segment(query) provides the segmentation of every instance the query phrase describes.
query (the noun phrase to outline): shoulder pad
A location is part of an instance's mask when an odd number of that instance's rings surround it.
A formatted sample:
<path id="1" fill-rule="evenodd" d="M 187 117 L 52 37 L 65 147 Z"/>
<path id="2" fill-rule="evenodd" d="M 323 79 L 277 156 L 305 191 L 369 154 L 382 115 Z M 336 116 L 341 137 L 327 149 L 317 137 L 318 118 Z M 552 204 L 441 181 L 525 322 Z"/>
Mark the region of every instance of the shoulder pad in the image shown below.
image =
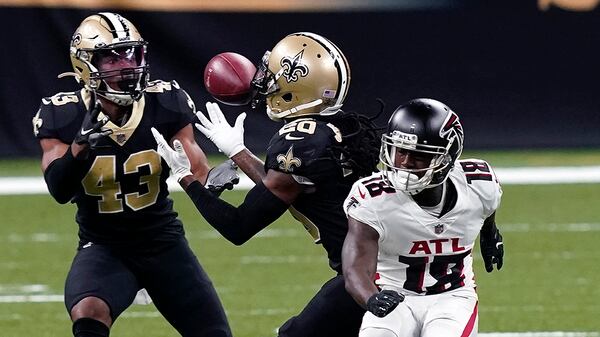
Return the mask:
<path id="1" fill-rule="evenodd" d="M 43 97 L 40 106 L 32 121 L 34 135 L 38 138 L 57 138 L 67 142 L 73 141 L 65 138 L 69 134 L 71 129 L 77 130 L 81 123 L 86 109 L 80 92 L 62 92 L 50 97 Z"/>
<path id="2" fill-rule="evenodd" d="M 282 137 L 289 141 L 295 141 L 302 140 L 316 142 L 320 142 L 328 144 L 332 141 L 340 143 L 342 140 L 340 130 L 332 124 L 312 118 L 301 118 L 290 121 L 280 128 L 277 133 L 273 138 L 278 137 Z"/>
<path id="3" fill-rule="evenodd" d="M 169 82 L 159 80 L 150 81 L 145 92 L 150 95 L 156 95 L 158 102 L 162 107 L 171 111 L 178 112 L 195 113 L 196 109 L 193 101 L 185 90 L 181 89 L 178 83 L 174 80 Z"/>
<path id="4" fill-rule="evenodd" d="M 397 192 L 387 181 L 383 179 L 381 172 L 375 172 L 371 176 L 365 177 L 360 179 L 354 184 L 357 190 L 359 196 L 363 199 L 369 199 L 377 197 L 383 194 L 391 194 Z"/>
<path id="5" fill-rule="evenodd" d="M 290 122 L 284 125 L 272 138 L 267 149 L 267 159 L 265 164 L 266 168 L 305 177 L 314 182 L 317 180 L 328 179 L 334 174 L 338 174 L 337 164 L 333 159 L 329 150 L 330 145 L 337 142 L 339 131 L 336 134 L 335 127 L 328 126 L 328 123 L 309 118 L 302 118 Z M 341 135 L 339 139 L 341 142 Z"/>
<path id="6" fill-rule="evenodd" d="M 477 194 L 483 205 L 486 217 L 487 216 L 491 215 L 499 206 L 502 193 L 502 190 L 497 178 L 491 166 L 486 161 L 479 159 L 467 159 L 463 160 L 458 160 L 453 171 L 457 174 L 461 175 L 466 183 L 468 189 Z"/>
<path id="7" fill-rule="evenodd" d="M 343 207 L 346 215 L 368 225 L 376 230 L 382 239 L 385 233 L 384 229 L 378 222 L 378 218 L 377 214 L 378 210 L 377 203 L 373 204 L 373 198 L 382 194 L 384 191 L 380 189 L 378 194 L 372 195 L 368 188 L 375 186 L 383 186 L 382 183 L 385 184 L 379 172 L 367 177 L 359 180 L 354 183 L 350 192 L 344 202 Z M 393 189 L 388 192 L 395 193 Z"/>

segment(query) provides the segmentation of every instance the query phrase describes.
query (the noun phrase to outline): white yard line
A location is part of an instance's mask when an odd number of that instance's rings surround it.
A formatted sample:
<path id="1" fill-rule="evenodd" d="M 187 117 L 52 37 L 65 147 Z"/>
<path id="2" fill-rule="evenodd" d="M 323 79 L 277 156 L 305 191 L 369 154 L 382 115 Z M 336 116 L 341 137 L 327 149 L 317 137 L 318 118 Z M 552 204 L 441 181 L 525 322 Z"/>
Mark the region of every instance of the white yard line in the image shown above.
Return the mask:
<path id="1" fill-rule="evenodd" d="M 595 232 L 600 231 L 600 223 L 552 223 L 530 224 L 523 223 L 521 224 L 501 224 L 502 232 Z"/>
<path id="2" fill-rule="evenodd" d="M 509 224 L 501 224 L 502 232 L 528 233 L 533 232 L 567 233 L 590 232 L 600 232 L 600 223 L 568 223 L 560 224 L 556 223 L 544 224 L 531 224 L 523 223 Z M 0 236 L 0 244 L 7 243 L 11 244 L 32 243 L 51 243 L 73 242 L 76 238 L 76 234 L 40 233 L 25 234 L 9 233 L 5 236 Z M 272 228 L 266 228 L 257 234 L 255 238 L 263 238 L 263 239 L 288 237 L 304 237 L 309 240 L 309 237 L 305 230 L 299 225 L 297 229 L 293 227 L 284 229 Z M 189 230 L 187 234 L 188 239 L 197 240 L 209 240 L 213 239 L 222 240 L 222 236 L 215 230 Z M 0 294 L 2 289 L 0 284 Z"/>
<path id="3" fill-rule="evenodd" d="M 600 183 L 600 166 L 584 166 L 580 167 L 532 167 L 500 168 L 494 169 L 500 182 L 505 185 L 518 184 L 550 184 L 585 183 Z M 43 194 L 48 193 L 43 177 L 0 177 L 0 195 L 37 194 Z M 254 184 L 247 176 L 242 175 L 239 183 L 235 189 L 245 190 L 250 189 Z M 169 190 L 173 192 L 182 190 L 179 185 L 172 179 L 168 179 Z"/>
<path id="4" fill-rule="evenodd" d="M 292 264 L 299 264 L 304 263 L 313 264 L 311 263 L 326 261 L 326 257 L 319 255 L 320 256 L 292 255 L 283 256 L 255 255 L 249 255 L 245 256 L 242 256 L 240 260 L 241 264 Z"/>
<path id="5" fill-rule="evenodd" d="M 54 295 L 0 295 L 0 303 L 46 303 L 63 302 L 64 298 L 63 295 Z"/>
<path id="6" fill-rule="evenodd" d="M 600 182 L 600 166 L 583 166 L 579 167 L 528 167 L 500 168 L 494 169 L 501 184 L 550 184 L 583 183 L 596 183 Z"/>

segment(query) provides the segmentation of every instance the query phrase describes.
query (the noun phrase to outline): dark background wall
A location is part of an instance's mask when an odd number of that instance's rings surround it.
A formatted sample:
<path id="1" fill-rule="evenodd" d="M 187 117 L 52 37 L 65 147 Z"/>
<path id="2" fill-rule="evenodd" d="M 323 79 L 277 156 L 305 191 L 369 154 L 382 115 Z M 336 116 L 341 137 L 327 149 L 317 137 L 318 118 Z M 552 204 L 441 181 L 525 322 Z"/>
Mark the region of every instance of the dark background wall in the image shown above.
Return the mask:
<path id="1" fill-rule="evenodd" d="M 523 0 L 518 2 L 484 1 L 427 9 L 284 13 L 177 12 L 117 10 L 136 25 L 150 45 L 151 79 L 176 79 L 190 94 L 200 109 L 209 98 L 202 84 L 203 65 L 216 53 L 233 50 L 255 61 L 285 35 L 297 31 L 313 31 L 332 39 L 345 53 L 352 67 L 352 82 L 345 108 L 371 114 L 378 109 L 375 98 L 380 96 L 387 104 L 386 114 L 378 120 L 383 125 L 397 104 L 415 97 L 431 97 L 444 101 L 461 116 L 466 132 L 466 147 L 470 149 L 564 147 L 600 147 L 600 63 L 600 16 L 597 9 L 589 12 L 575 12 L 553 7 L 546 11 L 539 10 L 535 0 Z M 97 11 L 80 9 L 0 7 L 0 157 L 37 156 L 41 152 L 31 130 L 31 119 L 39 105 L 41 97 L 77 89 L 74 79 L 57 79 L 55 75 L 71 69 L 68 54 L 69 37 L 84 17 Z M 245 125 L 247 145 L 258 153 L 263 152 L 270 136 L 280 125 L 269 120 L 263 111 L 251 111 Z M 226 112 L 232 122 L 240 110 L 227 108 Z M 216 150 L 198 135 L 202 146 L 209 152 Z"/>

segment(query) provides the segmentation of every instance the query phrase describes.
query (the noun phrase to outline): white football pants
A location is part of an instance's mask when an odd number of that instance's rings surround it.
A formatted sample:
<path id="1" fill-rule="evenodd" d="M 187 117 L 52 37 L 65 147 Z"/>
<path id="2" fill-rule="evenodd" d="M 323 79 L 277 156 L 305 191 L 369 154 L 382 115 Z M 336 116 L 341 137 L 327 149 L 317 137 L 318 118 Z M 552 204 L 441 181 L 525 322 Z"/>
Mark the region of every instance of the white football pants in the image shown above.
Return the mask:
<path id="1" fill-rule="evenodd" d="M 402 303 L 385 317 L 380 318 L 367 311 L 364 315 L 359 337 L 476 337 L 478 328 L 478 312 L 477 308 L 478 298 L 474 288 L 460 288 L 442 294 L 422 296 L 408 295 Z"/>

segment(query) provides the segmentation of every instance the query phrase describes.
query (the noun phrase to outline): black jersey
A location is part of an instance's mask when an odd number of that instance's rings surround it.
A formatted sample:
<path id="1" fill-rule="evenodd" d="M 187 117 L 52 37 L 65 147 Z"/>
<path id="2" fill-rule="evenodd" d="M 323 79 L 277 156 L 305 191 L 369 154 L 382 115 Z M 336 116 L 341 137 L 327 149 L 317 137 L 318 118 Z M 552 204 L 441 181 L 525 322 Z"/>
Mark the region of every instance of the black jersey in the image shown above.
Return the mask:
<path id="1" fill-rule="evenodd" d="M 311 118 L 302 118 L 291 121 L 281 128 L 278 133 L 274 135 L 269 144 L 265 166 L 266 170 L 271 169 L 291 174 L 297 182 L 307 187 L 307 193 L 303 193 L 295 200 L 290 209 L 295 218 L 301 222 L 313 237 L 316 243 L 322 243 L 328 254 L 330 267 L 341 273 L 341 250 L 347 231 L 347 220 L 342 207 L 343 202 L 350 190 L 354 179 L 350 176 L 350 172 L 345 172 L 334 157 L 331 146 L 342 142 L 341 132 L 332 124 Z"/>
<path id="2" fill-rule="evenodd" d="M 168 140 L 192 121 L 194 109 L 193 103 L 185 91 L 175 82 L 152 81 L 140 100 L 133 103 L 132 112 L 125 124 L 120 127 L 109 121 L 105 126 L 114 132 L 105 137 L 86 159 L 87 173 L 81 181 L 81 185 L 72 200 L 78 207 L 76 218 L 80 228 L 79 233 L 81 241 L 109 244 L 132 244 L 150 239 L 160 239 L 162 234 L 171 237 L 184 233 L 182 225 L 172 207 L 172 200 L 168 198 L 167 181 L 170 169 L 155 150 L 157 145 L 149 128 L 154 127 Z M 44 98 L 34 121 L 34 132 L 37 138 L 56 138 L 67 144 L 71 144 L 87 112 L 91 94 L 83 88 L 80 92 L 59 93 L 49 98 Z"/>

